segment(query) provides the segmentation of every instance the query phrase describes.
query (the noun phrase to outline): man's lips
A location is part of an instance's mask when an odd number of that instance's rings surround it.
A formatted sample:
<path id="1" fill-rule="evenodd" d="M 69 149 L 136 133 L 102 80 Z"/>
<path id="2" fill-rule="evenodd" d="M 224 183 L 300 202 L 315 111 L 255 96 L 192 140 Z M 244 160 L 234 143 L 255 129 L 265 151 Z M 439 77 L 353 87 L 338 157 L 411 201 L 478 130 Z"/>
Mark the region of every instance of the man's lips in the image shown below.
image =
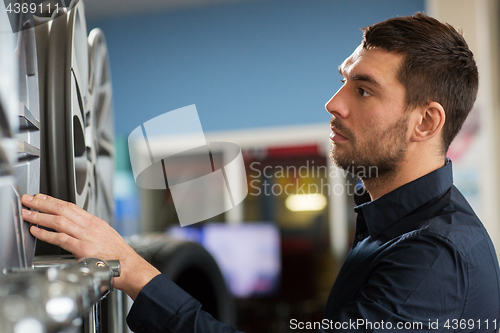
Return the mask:
<path id="1" fill-rule="evenodd" d="M 347 138 L 341 135 L 335 128 L 331 127 L 332 132 L 331 132 L 330 136 L 330 140 L 334 142 L 338 142 L 347 141 Z"/>

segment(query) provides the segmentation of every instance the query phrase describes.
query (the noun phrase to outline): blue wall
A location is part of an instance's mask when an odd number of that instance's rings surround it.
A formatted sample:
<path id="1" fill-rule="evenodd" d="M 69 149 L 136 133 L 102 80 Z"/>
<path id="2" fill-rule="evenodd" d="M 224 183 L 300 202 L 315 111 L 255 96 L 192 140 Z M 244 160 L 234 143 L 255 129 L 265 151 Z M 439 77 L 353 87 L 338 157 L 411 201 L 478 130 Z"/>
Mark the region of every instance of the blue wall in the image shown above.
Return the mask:
<path id="1" fill-rule="evenodd" d="M 331 0 L 269 0 L 230 4 L 90 22 L 89 27 L 98 26 L 105 32 L 109 49 L 114 86 L 116 129 L 118 136 L 127 136 L 136 126 L 160 114 L 191 104 L 196 104 L 204 131 L 326 122 L 330 119 L 323 106 L 341 85 L 337 67 L 362 40 L 360 28 L 394 16 L 408 15 L 424 9 L 424 0 L 357 0 L 353 1 Z"/>

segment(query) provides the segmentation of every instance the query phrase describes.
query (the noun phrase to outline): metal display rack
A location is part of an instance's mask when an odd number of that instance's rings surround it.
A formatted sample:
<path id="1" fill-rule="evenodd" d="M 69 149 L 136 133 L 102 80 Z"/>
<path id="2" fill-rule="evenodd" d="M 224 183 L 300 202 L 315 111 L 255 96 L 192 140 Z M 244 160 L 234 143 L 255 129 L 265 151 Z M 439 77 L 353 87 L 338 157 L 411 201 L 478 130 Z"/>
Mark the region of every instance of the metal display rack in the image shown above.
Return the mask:
<path id="1" fill-rule="evenodd" d="M 111 76 L 105 39 L 99 28 L 87 33 L 83 1 L 75 0 L 68 3 L 49 1 L 5 1 L 0 17 L 0 68 L 3 78 L 0 88 L 0 208 L 2 215 L 0 222 L 0 268 L 3 273 L 0 277 L 0 332 L 123 332 L 116 301 L 123 296 L 114 292 L 106 307 L 112 314 L 105 313 L 107 323 L 112 320 L 104 329 L 101 323 L 101 299 L 112 291 L 112 278 L 119 274 L 119 262 L 88 259 L 78 262 L 70 258 L 58 247 L 37 241 L 29 234 L 29 225 L 22 220 L 20 196 L 27 193 L 32 195 L 41 192 L 72 202 L 111 223 L 113 215 L 112 181 L 113 177 L 114 142 Z"/>
<path id="2" fill-rule="evenodd" d="M 22 220 L 20 197 L 24 194 L 32 195 L 41 192 L 73 203 L 113 225 L 114 201 L 112 194 L 115 156 L 111 75 L 106 43 L 103 33 L 98 29 L 87 32 L 83 0 L 50 0 L 44 1 L 4 0 L 5 8 L 0 7 L 0 148 L 0 306 L 0 333 L 41 333 L 64 332 L 95 333 L 99 332 L 122 333 L 129 332 L 123 316 L 131 304 L 131 300 L 121 291 L 112 291 L 112 278 L 119 273 L 119 263 L 92 258 L 77 262 L 63 249 L 35 239 L 29 232 L 29 224 Z M 234 318 L 231 300 L 219 268 L 209 253 L 199 245 L 184 241 L 175 241 L 161 236 L 156 238 L 138 237 L 131 245 L 169 277 L 202 302 L 203 306 L 215 317 L 231 324 Z"/>

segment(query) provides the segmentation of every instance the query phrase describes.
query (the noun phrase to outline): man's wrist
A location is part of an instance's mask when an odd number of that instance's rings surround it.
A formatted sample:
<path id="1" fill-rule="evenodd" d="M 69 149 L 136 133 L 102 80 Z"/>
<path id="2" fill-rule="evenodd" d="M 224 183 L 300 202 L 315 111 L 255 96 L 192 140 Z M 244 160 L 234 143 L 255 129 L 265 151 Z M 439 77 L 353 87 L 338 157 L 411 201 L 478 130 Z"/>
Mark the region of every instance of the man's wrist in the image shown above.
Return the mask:
<path id="1" fill-rule="evenodd" d="M 161 273 L 161 272 L 140 256 L 136 254 L 137 257 L 127 262 L 123 266 L 123 274 L 117 279 L 115 284 L 116 288 L 122 290 L 134 300 L 135 300 L 140 292 L 150 281 Z"/>

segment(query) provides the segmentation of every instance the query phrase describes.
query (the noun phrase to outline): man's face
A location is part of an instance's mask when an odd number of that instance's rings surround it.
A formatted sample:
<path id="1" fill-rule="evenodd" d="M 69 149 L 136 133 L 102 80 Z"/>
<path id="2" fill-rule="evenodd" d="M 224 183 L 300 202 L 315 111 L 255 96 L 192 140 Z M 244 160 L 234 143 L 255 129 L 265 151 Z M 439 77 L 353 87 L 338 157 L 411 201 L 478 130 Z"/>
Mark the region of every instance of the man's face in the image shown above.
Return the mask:
<path id="1" fill-rule="evenodd" d="M 409 112 L 405 112 L 405 87 L 398 81 L 397 72 L 403 56 L 378 49 L 365 50 L 360 45 L 348 59 L 338 68 L 344 79 L 344 84 L 325 106 L 328 112 L 332 114 L 331 125 L 332 133 L 330 137 L 332 144 L 331 157 L 336 165 L 361 178 L 373 178 L 378 176 L 395 174 L 400 163 L 404 159 L 408 142 L 407 136 Z"/>

